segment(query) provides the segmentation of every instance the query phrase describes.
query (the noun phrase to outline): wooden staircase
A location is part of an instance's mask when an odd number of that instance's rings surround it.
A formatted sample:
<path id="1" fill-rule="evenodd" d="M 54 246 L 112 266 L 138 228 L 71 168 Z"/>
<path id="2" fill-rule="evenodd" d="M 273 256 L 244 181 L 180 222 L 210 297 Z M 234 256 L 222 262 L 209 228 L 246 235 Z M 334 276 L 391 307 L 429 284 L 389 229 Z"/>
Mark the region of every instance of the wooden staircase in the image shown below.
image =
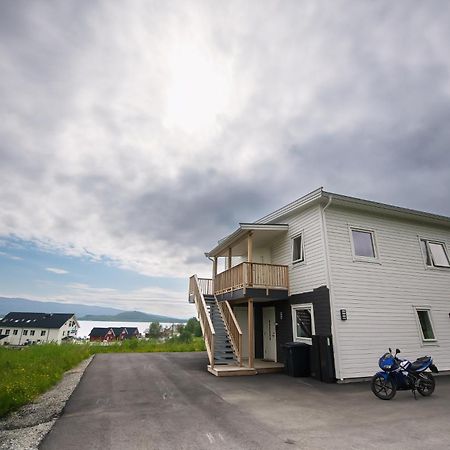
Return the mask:
<path id="1" fill-rule="evenodd" d="M 207 306 L 209 306 L 209 311 L 211 319 L 215 332 L 214 365 L 222 364 L 236 364 L 237 359 L 234 353 L 230 338 L 215 297 L 209 299 L 205 299 Z"/>
<path id="2" fill-rule="evenodd" d="M 214 367 L 228 365 L 236 367 L 242 367 L 242 333 L 229 303 L 225 301 L 218 302 L 212 291 L 212 280 L 206 279 L 200 279 L 195 275 L 190 278 L 189 291 L 189 301 L 196 304 L 198 315 L 204 338 L 209 360 L 208 370 L 215 374 Z"/>

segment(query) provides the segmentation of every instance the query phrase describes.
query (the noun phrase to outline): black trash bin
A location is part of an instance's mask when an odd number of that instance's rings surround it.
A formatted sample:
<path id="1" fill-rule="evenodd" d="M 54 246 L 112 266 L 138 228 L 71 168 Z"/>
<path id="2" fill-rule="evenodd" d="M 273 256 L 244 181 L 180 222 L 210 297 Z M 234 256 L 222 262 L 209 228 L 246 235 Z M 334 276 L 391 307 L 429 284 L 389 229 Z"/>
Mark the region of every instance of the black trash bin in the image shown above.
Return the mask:
<path id="1" fill-rule="evenodd" d="M 332 340 L 332 336 L 324 336 L 312 335 L 311 360 L 311 376 L 318 380 L 329 383 L 335 382 L 335 376 L 334 361 Z"/>
<path id="2" fill-rule="evenodd" d="M 304 343 L 294 342 L 290 342 L 283 345 L 285 353 L 285 371 L 289 376 L 296 377 L 306 377 L 310 375 L 310 345 Z"/>

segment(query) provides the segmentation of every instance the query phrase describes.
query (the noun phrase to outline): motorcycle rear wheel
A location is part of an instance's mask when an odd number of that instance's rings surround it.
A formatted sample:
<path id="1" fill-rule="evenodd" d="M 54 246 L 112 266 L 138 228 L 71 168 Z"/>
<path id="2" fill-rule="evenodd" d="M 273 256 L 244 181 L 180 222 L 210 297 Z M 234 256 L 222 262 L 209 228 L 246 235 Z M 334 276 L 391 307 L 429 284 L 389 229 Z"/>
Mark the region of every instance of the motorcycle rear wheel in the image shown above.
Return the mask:
<path id="1" fill-rule="evenodd" d="M 431 373 L 425 372 L 420 375 L 419 382 L 417 387 L 417 391 L 423 396 L 429 396 L 434 392 L 435 388 L 435 381 L 433 376 Z"/>
<path id="2" fill-rule="evenodd" d="M 395 396 L 396 392 L 396 387 L 394 383 L 389 379 L 385 379 L 382 375 L 377 374 L 372 377 L 371 385 L 371 389 L 375 396 L 383 400 L 390 400 Z"/>

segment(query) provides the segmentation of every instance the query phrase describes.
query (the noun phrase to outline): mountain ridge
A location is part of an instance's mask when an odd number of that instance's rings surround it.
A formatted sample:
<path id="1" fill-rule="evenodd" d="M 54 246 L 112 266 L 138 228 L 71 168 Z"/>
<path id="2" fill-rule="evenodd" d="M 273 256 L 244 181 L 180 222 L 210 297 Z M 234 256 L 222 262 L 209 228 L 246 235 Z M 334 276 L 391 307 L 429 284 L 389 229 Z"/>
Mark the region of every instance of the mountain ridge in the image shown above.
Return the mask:
<path id="1" fill-rule="evenodd" d="M 121 321 L 152 321 L 182 323 L 187 321 L 184 319 L 177 318 L 138 311 L 127 311 L 116 308 L 93 305 L 86 305 L 74 303 L 63 303 L 51 301 L 39 301 L 20 298 L 0 297 L 0 318 L 10 312 L 35 312 L 58 313 L 74 313 L 78 320 Z"/>

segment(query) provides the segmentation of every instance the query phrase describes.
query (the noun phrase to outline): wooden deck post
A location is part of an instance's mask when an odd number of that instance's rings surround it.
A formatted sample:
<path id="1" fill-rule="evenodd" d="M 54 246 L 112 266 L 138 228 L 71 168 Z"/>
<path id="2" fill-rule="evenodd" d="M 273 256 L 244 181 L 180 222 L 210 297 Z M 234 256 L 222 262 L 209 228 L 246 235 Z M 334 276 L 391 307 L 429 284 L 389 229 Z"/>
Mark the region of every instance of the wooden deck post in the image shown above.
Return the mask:
<path id="1" fill-rule="evenodd" d="M 215 279 L 217 275 L 217 266 L 218 258 L 214 256 L 213 263 L 212 278 L 213 292 L 215 295 L 215 288 L 216 290 L 215 283 Z"/>
<path id="2" fill-rule="evenodd" d="M 248 299 L 248 364 L 249 368 L 254 368 L 254 316 L 253 299 Z"/>
<path id="3" fill-rule="evenodd" d="M 231 269 L 232 265 L 232 249 L 230 246 L 228 249 L 228 260 L 227 269 Z"/>
<path id="4" fill-rule="evenodd" d="M 253 240 L 252 235 L 253 237 L 253 232 L 250 231 L 248 234 L 247 243 L 248 250 L 247 261 L 251 263 L 252 261 L 253 263 Z"/>
<path id="5" fill-rule="evenodd" d="M 247 260 L 249 264 L 247 265 L 248 273 L 247 278 L 248 286 L 253 286 L 253 267 L 251 263 L 253 262 L 253 233 L 251 230 L 248 234 L 247 243 L 248 251 Z"/>

